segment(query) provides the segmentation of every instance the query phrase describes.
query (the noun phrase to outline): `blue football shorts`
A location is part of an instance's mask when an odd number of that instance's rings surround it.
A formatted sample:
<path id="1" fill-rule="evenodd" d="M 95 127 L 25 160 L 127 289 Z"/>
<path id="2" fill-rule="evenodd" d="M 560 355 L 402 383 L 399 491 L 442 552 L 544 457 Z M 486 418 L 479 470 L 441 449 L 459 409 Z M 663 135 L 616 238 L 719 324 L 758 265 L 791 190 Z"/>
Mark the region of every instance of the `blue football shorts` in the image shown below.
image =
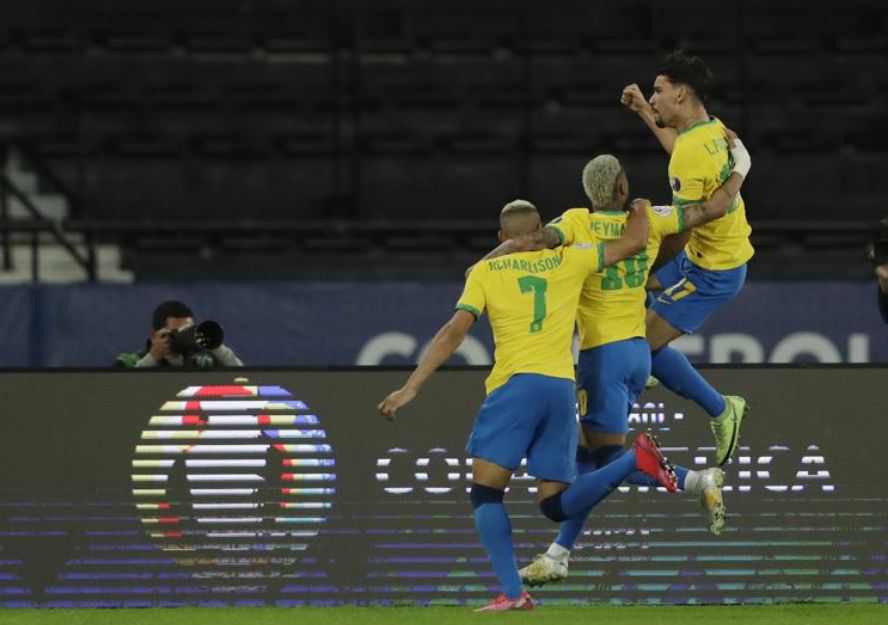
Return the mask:
<path id="1" fill-rule="evenodd" d="M 692 263 L 684 250 L 655 273 L 656 278 L 665 289 L 658 293 L 651 309 L 655 311 L 677 329 L 687 334 L 692 334 L 719 308 L 733 299 L 741 289 L 745 281 L 747 270 L 746 264 L 730 270 L 706 270 Z"/>
<path id="2" fill-rule="evenodd" d="M 527 473 L 539 479 L 569 483 L 575 478 L 575 453 L 577 442 L 576 404 L 576 386 L 574 380 L 527 373 L 513 375 L 506 383 L 489 394 L 478 412 L 466 449 L 471 456 L 514 470 L 520 465 L 522 458 L 527 458 Z"/>
<path id="3" fill-rule="evenodd" d="M 624 434 L 628 432 L 628 416 L 637 397 L 643 391 L 651 369 L 650 346 L 646 339 L 638 337 L 615 342 L 580 351 L 578 361 L 578 408 L 580 420 L 584 427 L 600 433 Z"/>

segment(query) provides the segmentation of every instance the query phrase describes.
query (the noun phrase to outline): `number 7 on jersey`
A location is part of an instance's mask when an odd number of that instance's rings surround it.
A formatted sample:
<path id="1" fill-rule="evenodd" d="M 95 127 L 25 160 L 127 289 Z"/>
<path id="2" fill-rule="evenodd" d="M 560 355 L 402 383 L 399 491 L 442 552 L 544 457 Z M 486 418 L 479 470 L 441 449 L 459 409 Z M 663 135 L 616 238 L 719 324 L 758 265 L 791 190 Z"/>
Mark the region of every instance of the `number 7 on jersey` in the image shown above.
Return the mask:
<path id="1" fill-rule="evenodd" d="M 533 276 L 524 276 L 518 279 L 518 283 L 521 293 L 533 293 L 533 320 L 529 327 L 529 333 L 535 333 L 541 331 L 543 326 L 543 321 L 547 314 L 546 303 L 547 280 L 545 279 Z"/>

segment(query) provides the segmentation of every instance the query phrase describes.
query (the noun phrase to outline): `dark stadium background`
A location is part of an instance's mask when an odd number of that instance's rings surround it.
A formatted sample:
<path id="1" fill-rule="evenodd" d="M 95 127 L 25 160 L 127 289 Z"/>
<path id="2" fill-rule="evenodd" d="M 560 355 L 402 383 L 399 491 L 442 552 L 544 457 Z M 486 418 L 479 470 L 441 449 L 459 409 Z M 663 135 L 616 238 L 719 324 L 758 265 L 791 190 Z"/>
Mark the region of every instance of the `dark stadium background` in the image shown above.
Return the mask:
<path id="1" fill-rule="evenodd" d="M 23 151 L 25 165 L 40 173 L 41 191 L 62 187 L 73 201 L 63 229 L 72 240 L 82 235 L 123 244 L 122 263 L 140 279 L 447 279 L 489 246 L 496 209 L 513 197 L 528 197 L 553 216 L 584 201 L 578 175 L 585 161 L 598 152 L 613 152 L 626 161 L 636 194 L 668 201 L 664 154 L 644 126 L 618 104 L 622 86 L 637 81 L 649 96 L 657 60 L 676 47 L 703 56 L 715 72 L 716 90 L 710 109 L 743 137 L 754 157 L 754 172 L 744 190 L 760 253 L 750 270 L 751 279 L 865 278 L 868 270 L 855 253 L 888 199 L 882 180 L 888 136 L 885 95 L 888 78 L 888 12 L 880 0 L 798 1 L 741 0 L 722 7 L 694 1 L 579 0 L 192 0 L 71 0 L 0 3 L 0 129 L 8 149 Z"/>
<path id="2" fill-rule="evenodd" d="M 744 187 L 756 250 L 744 293 L 682 347 L 697 362 L 865 362 L 887 358 L 865 247 L 879 218 L 888 213 L 886 94 L 888 83 L 888 9 L 880 0 L 796 1 L 740 0 L 724 7 L 694 1 L 379 0 L 70 0 L 1 1 L 0 9 L 0 129 L 5 167 L 0 182 L 0 273 L 7 305 L 0 309 L 0 366 L 104 366 L 120 352 L 140 348 L 153 306 L 167 298 L 183 299 L 203 318 L 215 318 L 228 328 L 230 340 L 249 365 L 410 364 L 447 315 L 465 268 L 493 246 L 498 208 L 517 196 L 533 200 L 547 218 L 585 202 L 579 179 L 582 165 L 597 153 L 612 152 L 624 160 L 636 195 L 667 202 L 666 155 L 640 121 L 618 104 L 622 86 L 637 81 L 649 95 L 656 65 L 664 54 L 679 47 L 705 58 L 716 75 L 711 110 L 741 135 L 753 154 L 753 171 Z M 490 361 L 490 339 L 484 323 L 475 336 L 483 347 L 459 362 L 484 365 Z"/>

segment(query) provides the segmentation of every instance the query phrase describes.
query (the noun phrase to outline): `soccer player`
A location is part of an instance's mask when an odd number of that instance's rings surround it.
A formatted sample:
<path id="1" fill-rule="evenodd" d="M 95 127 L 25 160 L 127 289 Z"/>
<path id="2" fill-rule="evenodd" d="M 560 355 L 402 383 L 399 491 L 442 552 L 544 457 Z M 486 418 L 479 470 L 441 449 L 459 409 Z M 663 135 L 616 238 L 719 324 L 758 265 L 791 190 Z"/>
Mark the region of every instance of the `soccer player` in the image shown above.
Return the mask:
<path id="1" fill-rule="evenodd" d="M 875 270 L 877 277 L 879 286 L 878 297 L 878 304 L 880 312 L 884 321 L 888 324 L 888 264 L 884 264 L 876 266 Z"/>
<path id="2" fill-rule="evenodd" d="M 888 324 L 888 218 L 883 218 L 879 224 L 877 237 L 873 242 L 869 254 L 869 258 L 873 264 L 878 283 L 878 306 L 883 319 Z"/>
<path id="3" fill-rule="evenodd" d="M 709 201 L 688 206 L 660 206 L 647 208 L 650 225 L 647 247 L 638 254 L 610 267 L 586 281 L 579 303 L 580 349 L 578 371 L 578 404 L 584 446 L 577 449 L 577 471 L 581 474 L 604 466 L 623 455 L 630 409 L 650 373 L 650 348 L 645 339 L 645 283 L 648 277 L 649 261 L 656 257 L 663 238 L 706 223 L 725 214 L 749 169 L 750 160 L 741 141 L 735 140 L 736 170 Z M 628 177 L 618 160 L 610 155 L 600 155 L 591 160 L 583 170 L 583 186 L 594 210 L 572 208 L 541 230 L 505 243 L 487 257 L 492 258 L 514 251 L 609 240 L 619 236 L 625 226 L 627 214 L 624 209 L 629 193 Z M 521 571 L 523 581 L 533 586 L 561 580 L 567 577 L 569 555 L 586 519 L 572 518 L 563 523 L 558 537 L 548 550 Z M 694 472 L 677 466 L 679 488 L 697 494 L 708 514 L 710 532 L 720 535 L 725 523 L 725 511 L 720 490 L 723 483 L 723 472 L 717 468 Z M 644 475 L 634 474 L 626 480 L 631 483 L 657 486 Z"/>
<path id="4" fill-rule="evenodd" d="M 747 262 L 755 253 L 748 237 L 751 232 L 742 198 L 737 195 L 724 216 L 692 230 L 684 249 L 651 277 L 648 288 L 660 292 L 647 314 L 646 334 L 652 350 L 652 374 L 670 390 L 697 403 L 707 412 L 716 445 L 716 461 L 720 466 L 727 462 L 737 448 L 740 428 L 748 406 L 744 397 L 722 395 L 699 374 L 681 352 L 668 345 L 681 335 L 694 333 L 713 312 L 734 298 L 745 282 Z M 647 102 L 637 84 L 626 86 L 621 97 L 622 104 L 639 115 L 654 133 L 670 157 L 668 172 L 674 205 L 682 206 L 707 200 L 729 176 L 732 165 L 723 123 L 708 114 L 706 107 L 712 73 L 699 58 L 676 52 L 667 56 L 657 72 L 651 98 Z"/>
<path id="5" fill-rule="evenodd" d="M 571 343 L 580 291 L 588 275 L 637 253 L 647 241 L 647 220 L 644 209 L 633 211 L 623 236 L 605 243 L 520 253 L 478 263 L 471 271 L 452 318 L 437 333 L 430 348 L 403 387 L 391 393 L 377 407 L 388 418 L 414 398 L 424 381 L 455 352 L 473 323 L 487 310 L 496 345 L 494 366 L 485 384 L 487 395 L 476 418 L 466 449 L 473 459 L 471 497 L 477 531 L 503 590 L 500 595 L 480 610 L 493 611 L 534 608 L 531 596 L 524 591 L 517 568 L 511 537 L 511 525 L 503 503 L 505 489 L 522 458 L 527 457 L 527 472 L 537 478 L 541 512 L 554 521 L 584 515 L 630 474 L 640 470 L 674 493 L 676 487 L 674 470 L 659 451 L 656 441 L 648 432 L 639 435 L 631 451 L 605 467 L 575 479 L 573 456 L 577 440 L 574 373 Z M 535 206 L 521 199 L 506 205 L 500 216 L 500 240 L 539 230 L 542 224 Z"/>

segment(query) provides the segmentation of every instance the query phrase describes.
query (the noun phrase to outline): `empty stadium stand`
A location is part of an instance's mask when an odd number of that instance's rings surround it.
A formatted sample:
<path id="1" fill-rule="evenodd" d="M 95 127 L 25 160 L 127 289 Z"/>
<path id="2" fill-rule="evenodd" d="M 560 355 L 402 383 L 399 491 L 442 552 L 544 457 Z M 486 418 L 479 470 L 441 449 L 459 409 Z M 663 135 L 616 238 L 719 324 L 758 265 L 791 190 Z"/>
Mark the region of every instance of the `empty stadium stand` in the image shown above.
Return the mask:
<path id="1" fill-rule="evenodd" d="M 717 77 L 711 110 L 742 134 L 755 157 L 754 174 L 745 190 L 752 222 L 767 232 L 768 221 L 816 225 L 833 219 L 864 224 L 885 211 L 886 192 L 878 184 L 886 164 L 885 93 L 888 88 L 888 4 L 877 0 L 818 2 L 747 0 L 716 16 L 699 2 L 485 0 L 130 0 L 34 0 L 0 3 L 0 134 L 9 145 L 22 145 L 59 177 L 75 202 L 65 224 L 88 229 L 107 239 L 125 231 L 129 263 L 162 246 L 170 224 L 232 226 L 245 220 L 256 226 L 256 239 L 236 242 L 230 233 L 212 240 L 234 256 L 269 243 L 262 224 L 334 221 L 357 229 L 406 220 L 417 226 L 406 247 L 425 237 L 432 249 L 441 223 L 491 223 L 497 206 L 519 195 L 535 200 L 549 215 L 583 202 L 578 173 L 586 159 L 598 152 L 613 152 L 626 160 L 636 194 L 666 200 L 665 156 L 645 128 L 618 104 L 619 91 L 631 81 L 648 91 L 658 59 L 677 46 L 706 57 Z M 366 253 L 392 242 L 358 236 L 344 247 Z"/>

